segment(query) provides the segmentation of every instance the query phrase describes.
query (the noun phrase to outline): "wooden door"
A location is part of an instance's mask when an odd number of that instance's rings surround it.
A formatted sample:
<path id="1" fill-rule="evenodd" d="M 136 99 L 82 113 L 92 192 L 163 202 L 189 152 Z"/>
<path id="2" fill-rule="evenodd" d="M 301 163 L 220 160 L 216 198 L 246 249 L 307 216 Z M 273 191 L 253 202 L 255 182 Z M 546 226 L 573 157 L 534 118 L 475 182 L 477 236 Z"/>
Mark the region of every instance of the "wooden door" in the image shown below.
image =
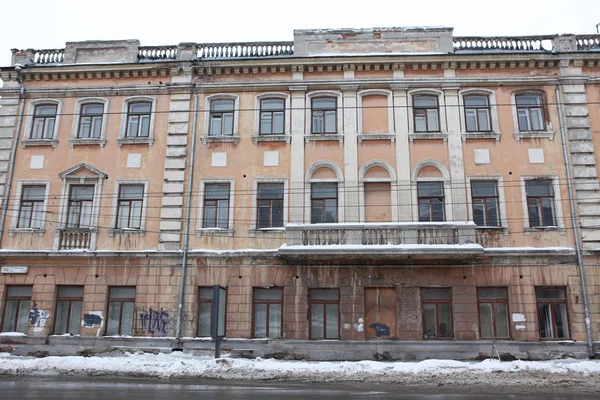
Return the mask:
<path id="1" fill-rule="evenodd" d="M 396 288 L 365 288 L 365 339 L 387 339 L 397 337 Z"/>

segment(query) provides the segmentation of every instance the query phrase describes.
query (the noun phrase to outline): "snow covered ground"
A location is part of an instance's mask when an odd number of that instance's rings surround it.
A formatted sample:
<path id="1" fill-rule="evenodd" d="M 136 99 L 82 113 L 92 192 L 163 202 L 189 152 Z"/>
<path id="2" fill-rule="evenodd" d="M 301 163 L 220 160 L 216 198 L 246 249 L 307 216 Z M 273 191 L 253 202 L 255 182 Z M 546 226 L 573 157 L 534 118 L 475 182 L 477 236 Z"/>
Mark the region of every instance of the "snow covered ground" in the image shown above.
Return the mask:
<path id="1" fill-rule="evenodd" d="M 408 385 L 442 385 L 447 384 L 497 386 L 507 385 L 521 387 L 536 385 L 543 388 L 576 385 L 585 385 L 589 391 L 600 389 L 600 362 L 592 360 L 561 360 L 537 362 L 527 361 L 502 362 L 495 360 L 476 362 L 467 362 L 444 360 L 431 360 L 419 362 L 380 362 L 374 361 L 338 362 L 287 361 L 260 359 L 240 359 L 199 357 L 181 353 L 164 354 L 118 353 L 107 356 L 85 357 L 56 357 L 36 358 L 13 356 L 7 353 L 0 353 L 0 376 L 72 376 L 81 377 L 104 376 L 171 379 L 190 378 L 219 379 L 308 381 L 313 382 L 357 381 L 388 383 L 392 382 Z"/>

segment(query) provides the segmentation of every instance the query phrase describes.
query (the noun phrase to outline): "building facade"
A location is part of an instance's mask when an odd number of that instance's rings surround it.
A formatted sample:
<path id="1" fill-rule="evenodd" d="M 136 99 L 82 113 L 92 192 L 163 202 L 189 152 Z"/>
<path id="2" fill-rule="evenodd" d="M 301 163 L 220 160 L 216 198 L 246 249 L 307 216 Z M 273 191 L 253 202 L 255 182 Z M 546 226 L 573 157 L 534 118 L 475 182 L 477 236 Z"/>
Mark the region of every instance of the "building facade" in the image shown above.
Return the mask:
<path id="1" fill-rule="evenodd" d="M 504 355 L 508 358 L 588 357 L 596 352 L 600 322 L 600 281 L 596 273 L 600 246 L 600 201 L 598 176 L 600 45 L 600 36 L 454 37 L 451 28 L 389 28 L 383 29 L 294 31 L 294 42 L 210 44 L 184 43 L 175 46 L 143 47 L 137 41 L 73 42 L 58 50 L 13 50 L 13 65 L 0 69 L 4 85 L 0 90 L 0 181 L 3 195 L 0 220 L 1 343 L 24 355 L 41 347 L 51 353 L 72 354 L 111 348 L 164 348 L 206 352 L 215 345 L 210 341 L 212 285 L 227 287 L 226 347 L 239 354 L 306 359 L 379 359 L 472 358 Z"/>

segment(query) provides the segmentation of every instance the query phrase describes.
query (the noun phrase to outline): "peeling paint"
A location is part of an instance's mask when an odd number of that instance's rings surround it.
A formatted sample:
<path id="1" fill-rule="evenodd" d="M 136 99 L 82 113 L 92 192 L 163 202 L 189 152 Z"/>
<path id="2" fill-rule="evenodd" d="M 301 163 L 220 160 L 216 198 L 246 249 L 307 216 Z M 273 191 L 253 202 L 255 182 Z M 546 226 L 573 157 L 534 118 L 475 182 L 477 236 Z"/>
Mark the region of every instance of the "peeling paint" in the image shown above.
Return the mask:
<path id="1" fill-rule="evenodd" d="M 526 320 L 525 316 L 523 314 L 517 313 L 513 313 L 512 316 L 512 321 L 516 323 L 517 322 L 525 322 Z"/>
<path id="2" fill-rule="evenodd" d="M 359 318 L 357 323 L 355 325 L 354 323 L 354 328 L 355 328 L 357 332 L 363 332 L 364 330 L 364 322 L 363 318 Z"/>
<path id="3" fill-rule="evenodd" d="M 523 330 L 527 327 L 524 325 L 515 325 L 515 329 L 518 330 Z"/>

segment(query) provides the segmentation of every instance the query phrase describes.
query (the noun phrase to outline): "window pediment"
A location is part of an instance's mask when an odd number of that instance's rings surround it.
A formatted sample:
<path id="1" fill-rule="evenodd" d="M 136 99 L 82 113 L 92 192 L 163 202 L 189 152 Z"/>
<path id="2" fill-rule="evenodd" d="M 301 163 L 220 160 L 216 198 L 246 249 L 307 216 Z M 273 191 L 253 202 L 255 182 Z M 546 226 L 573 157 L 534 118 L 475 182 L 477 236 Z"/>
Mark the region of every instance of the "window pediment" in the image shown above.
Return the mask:
<path id="1" fill-rule="evenodd" d="M 104 172 L 95 167 L 90 164 L 84 162 L 76 165 L 58 174 L 63 179 L 104 179 L 109 176 Z"/>

